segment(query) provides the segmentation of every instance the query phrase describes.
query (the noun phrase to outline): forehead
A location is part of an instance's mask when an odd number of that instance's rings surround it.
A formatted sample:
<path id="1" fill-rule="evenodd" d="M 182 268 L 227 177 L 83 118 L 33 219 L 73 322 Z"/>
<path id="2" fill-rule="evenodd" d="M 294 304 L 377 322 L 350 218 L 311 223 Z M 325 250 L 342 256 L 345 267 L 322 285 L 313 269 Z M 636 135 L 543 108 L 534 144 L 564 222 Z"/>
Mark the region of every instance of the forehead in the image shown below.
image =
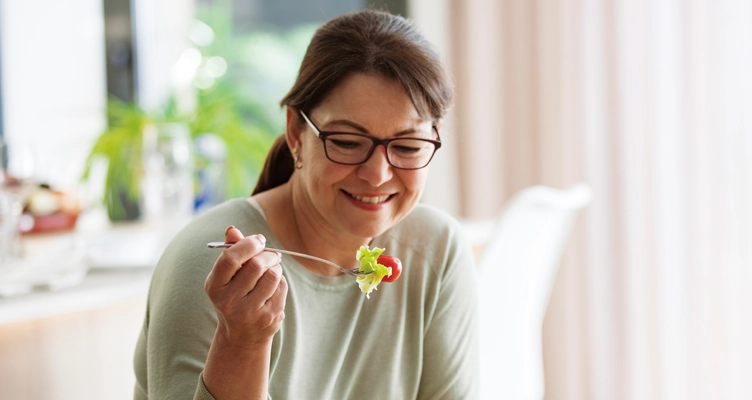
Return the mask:
<path id="1" fill-rule="evenodd" d="M 373 74 L 355 73 L 343 79 L 312 112 L 316 114 L 316 120 L 323 124 L 333 120 L 344 119 L 350 119 L 367 126 L 398 125 L 403 128 L 408 127 L 416 127 L 430 122 L 423 119 L 415 107 L 411 99 L 402 86 L 398 81 L 387 79 L 381 76 Z"/>

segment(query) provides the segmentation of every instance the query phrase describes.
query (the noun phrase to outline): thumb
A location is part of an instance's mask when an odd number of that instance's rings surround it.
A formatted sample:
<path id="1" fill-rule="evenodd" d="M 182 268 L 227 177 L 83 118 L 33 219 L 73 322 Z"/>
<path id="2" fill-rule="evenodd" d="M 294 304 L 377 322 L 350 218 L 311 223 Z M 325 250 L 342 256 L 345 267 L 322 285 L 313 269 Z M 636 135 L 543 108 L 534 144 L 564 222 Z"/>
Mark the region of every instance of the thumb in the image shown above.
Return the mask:
<path id="1" fill-rule="evenodd" d="M 243 239 L 243 235 L 241 231 L 231 225 L 226 229 L 225 236 L 225 242 L 228 243 L 235 243 Z"/>

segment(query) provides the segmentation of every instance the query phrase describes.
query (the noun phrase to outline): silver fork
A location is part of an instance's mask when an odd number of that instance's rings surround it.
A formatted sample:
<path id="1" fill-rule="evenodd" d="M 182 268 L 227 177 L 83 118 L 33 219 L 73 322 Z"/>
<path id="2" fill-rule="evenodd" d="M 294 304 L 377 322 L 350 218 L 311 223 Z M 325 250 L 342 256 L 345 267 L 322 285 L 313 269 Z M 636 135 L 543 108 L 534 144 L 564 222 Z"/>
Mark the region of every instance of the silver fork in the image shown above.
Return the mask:
<path id="1" fill-rule="evenodd" d="M 268 247 L 265 247 L 264 251 L 272 251 L 315 260 L 329 265 L 338 269 L 342 272 L 349 275 L 357 277 L 370 275 L 373 273 L 362 273 L 358 272 L 358 268 L 347 269 L 336 264 L 328 260 L 321 258 L 302 253 L 295 252 L 287 250 Z M 208 243 L 208 248 L 228 248 L 230 247 L 235 243 L 215 242 Z"/>

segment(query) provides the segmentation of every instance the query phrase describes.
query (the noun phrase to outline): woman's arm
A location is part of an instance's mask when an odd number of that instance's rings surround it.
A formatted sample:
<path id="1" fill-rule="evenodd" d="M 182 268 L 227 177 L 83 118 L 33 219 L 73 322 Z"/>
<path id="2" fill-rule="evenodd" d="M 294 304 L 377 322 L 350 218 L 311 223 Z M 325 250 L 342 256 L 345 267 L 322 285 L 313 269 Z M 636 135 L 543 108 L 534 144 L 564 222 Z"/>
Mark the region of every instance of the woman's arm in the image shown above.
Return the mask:
<path id="1" fill-rule="evenodd" d="M 476 273 L 471 248 L 462 240 L 455 240 L 449 253 L 448 265 L 441 278 L 439 297 L 435 311 L 425 334 L 423 366 L 418 399 L 426 399 L 470 400 L 478 398 L 478 347 L 476 289 Z"/>
<path id="2" fill-rule="evenodd" d="M 260 235 L 243 238 L 242 232 L 231 226 L 226 232 L 225 241 L 234 245 L 224 251 L 215 264 L 206 281 L 205 288 L 217 312 L 218 323 L 203 372 L 203 382 L 207 390 L 218 400 L 233 399 L 267 399 L 270 356 L 273 336 L 279 329 L 283 320 L 287 286 L 279 264 L 280 254 L 263 251 L 265 239 Z"/>
<path id="3" fill-rule="evenodd" d="M 238 220 L 238 209 L 229 205 L 208 212 L 198 218 L 176 236 L 163 255 L 154 273 L 142 332 L 138 341 L 134 362 L 137 380 L 133 398 L 137 400 L 172 398 L 212 399 L 214 394 L 221 400 L 225 383 L 215 388 L 212 379 L 220 371 L 224 378 L 249 380 L 242 374 L 253 373 L 264 378 L 255 385 L 265 398 L 269 353 L 263 351 L 265 340 L 257 340 L 253 353 L 242 353 L 228 345 L 236 342 L 221 340 L 238 336 L 226 335 L 237 331 L 238 324 L 227 324 L 238 319 L 228 314 L 223 317 L 206 292 L 208 277 L 219 260 L 217 251 L 205 248 L 207 243 L 223 233 L 214 226 L 227 226 L 231 220 Z M 227 281 L 234 281 L 233 286 L 258 267 L 266 270 L 256 282 L 278 281 L 280 293 L 272 297 L 283 300 L 286 296 L 286 281 L 279 274 L 279 257 L 274 253 L 259 251 L 262 245 L 251 245 L 264 256 L 250 264 L 237 257 L 239 266 Z M 254 297 L 247 294 L 237 296 L 246 306 L 237 309 L 249 311 L 255 309 L 248 306 Z M 284 304 L 278 300 L 263 304 L 284 308 Z M 226 255 L 221 257 L 224 265 L 236 263 Z M 231 255 L 249 244 L 244 242 L 233 251 L 225 253 Z M 205 373 L 208 377 L 210 392 L 202 379 Z M 233 372 L 227 373 L 221 369 L 225 365 L 231 368 Z M 268 337 L 273 337 L 273 329 L 262 334 Z M 257 241 L 253 236 L 244 241 Z M 234 303 L 229 300 L 221 307 Z M 243 221 L 244 226 L 253 222 Z M 249 269 L 244 267 L 253 264 Z M 233 297 L 222 297 L 227 300 Z M 285 315 L 279 312 L 278 317 Z"/>
<path id="4" fill-rule="evenodd" d="M 202 376 L 204 386 L 213 398 L 220 400 L 225 399 L 267 399 L 269 368 L 271 352 L 271 343 L 239 348 L 223 341 L 220 335 L 216 335 L 208 356 L 206 366 Z"/>

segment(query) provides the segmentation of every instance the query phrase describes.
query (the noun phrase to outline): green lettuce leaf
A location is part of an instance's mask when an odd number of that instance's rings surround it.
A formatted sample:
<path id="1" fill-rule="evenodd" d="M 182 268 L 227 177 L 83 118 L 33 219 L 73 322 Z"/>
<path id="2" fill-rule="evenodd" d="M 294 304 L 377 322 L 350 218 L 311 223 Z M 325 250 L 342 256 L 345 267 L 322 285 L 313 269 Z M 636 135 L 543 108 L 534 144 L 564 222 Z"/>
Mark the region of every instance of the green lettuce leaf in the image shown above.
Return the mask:
<path id="1" fill-rule="evenodd" d="M 356 259 L 360 262 L 359 273 L 370 273 L 370 275 L 357 277 L 356 280 L 362 292 L 366 294 L 369 299 L 371 291 L 375 290 L 385 276 L 391 275 L 391 268 L 377 263 L 378 258 L 386 249 L 380 248 L 369 249 L 367 246 L 361 246 L 356 255 Z"/>

